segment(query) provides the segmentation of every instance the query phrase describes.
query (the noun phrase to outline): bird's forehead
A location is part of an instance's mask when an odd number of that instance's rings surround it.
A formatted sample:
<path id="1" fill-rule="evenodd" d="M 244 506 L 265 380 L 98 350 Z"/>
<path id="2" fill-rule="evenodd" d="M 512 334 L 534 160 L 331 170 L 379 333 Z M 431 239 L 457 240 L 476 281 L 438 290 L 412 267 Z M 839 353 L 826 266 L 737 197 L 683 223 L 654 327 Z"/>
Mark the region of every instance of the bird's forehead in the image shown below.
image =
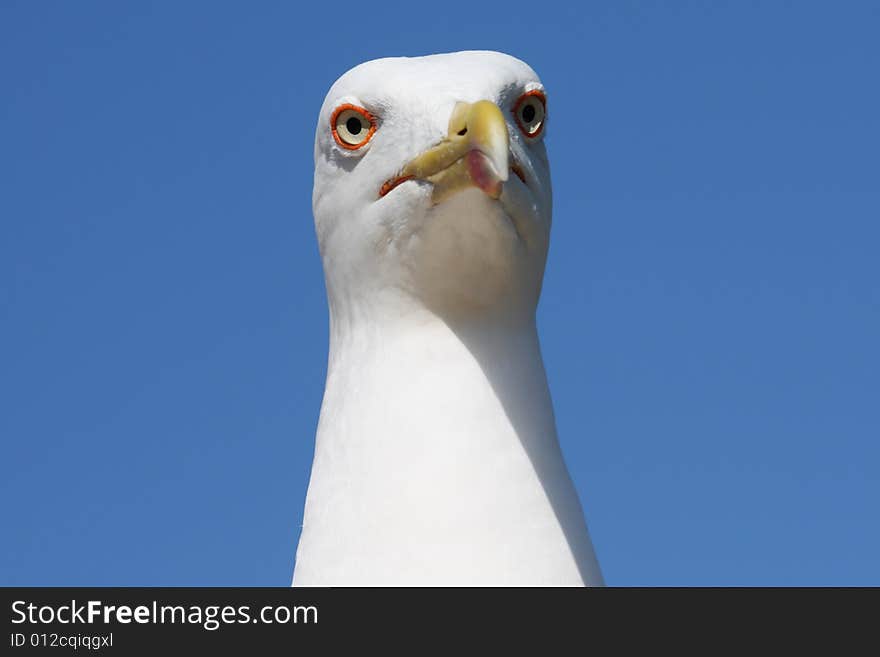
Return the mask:
<path id="1" fill-rule="evenodd" d="M 408 58 L 389 58 L 370 61 L 353 68 L 338 79 L 328 94 L 325 105 L 333 105 L 341 97 L 354 97 L 365 103 L 384 107 L 424 102 L 429 99 L 436 101 L 444 99 L 470 101 L 502 95 L 507 89 L 514 89 L 526 84 L 540 84 L 537 75 L 527 64 L 509 55 L 487 51 L 475 51 Z"/>

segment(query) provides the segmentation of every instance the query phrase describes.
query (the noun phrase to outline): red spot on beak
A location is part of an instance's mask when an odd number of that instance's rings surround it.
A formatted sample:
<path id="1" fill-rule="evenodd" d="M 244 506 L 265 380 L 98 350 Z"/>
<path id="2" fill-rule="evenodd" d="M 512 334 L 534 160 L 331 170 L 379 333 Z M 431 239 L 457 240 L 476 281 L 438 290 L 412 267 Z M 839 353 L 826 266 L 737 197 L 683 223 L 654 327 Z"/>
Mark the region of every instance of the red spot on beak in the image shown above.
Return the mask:
<path id="1" fill-rule="evenodd" d="M 485 193 L 495 199 L 500 197 L 502 189 L 502 182 L 499 178 L 497 173 L 489 158 L 483 153 L 477 150 L 472 150 L 466 154 L 466 162 L 470 176 L 475 185 Z"/>

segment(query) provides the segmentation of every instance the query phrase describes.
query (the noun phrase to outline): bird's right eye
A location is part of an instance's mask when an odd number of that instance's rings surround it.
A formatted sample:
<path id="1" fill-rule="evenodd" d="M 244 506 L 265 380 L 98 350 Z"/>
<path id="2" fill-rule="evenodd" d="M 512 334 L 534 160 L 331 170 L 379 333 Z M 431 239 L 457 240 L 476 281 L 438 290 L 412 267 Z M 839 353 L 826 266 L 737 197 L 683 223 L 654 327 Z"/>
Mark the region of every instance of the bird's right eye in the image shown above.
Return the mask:
<path id="1" fill-rule="evenodd" d="M 541 90 L 534 90 L 525 93 L 519 98 L 514 107 L 513 113 L 518 125 L 525 136 L 532 139 L 537 138 L 542 132 L 546 116 L 546 96 Z"/>
<path id="2" fill-rule="evenodd" d="M 352 104 L 343 104 L 335 109 L 330 122 L 333 136 L 338 145 L 347 150 L 356 150 L 361 148 L 369 142 L 377 128 L 376 120 L 370 112 L 363 108 Z"/>

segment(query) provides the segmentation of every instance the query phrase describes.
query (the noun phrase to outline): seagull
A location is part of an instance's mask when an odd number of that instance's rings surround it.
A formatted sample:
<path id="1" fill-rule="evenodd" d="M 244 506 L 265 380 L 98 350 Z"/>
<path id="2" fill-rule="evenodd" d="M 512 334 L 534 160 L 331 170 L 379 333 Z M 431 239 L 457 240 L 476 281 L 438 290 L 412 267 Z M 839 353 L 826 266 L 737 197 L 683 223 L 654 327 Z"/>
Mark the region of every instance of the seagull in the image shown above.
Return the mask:
<path id="1" fill-rule="evenodd" d="M 536 73 L 523 61 L 499 52 L 472 51 L 416 57 L 383 58 L 360 64 L 334 82 L 320 110 L 316 131 L 313 210 L 330 311 L 328 367 L 293 579 L 293 586 L 601 586 L 603 581 L 577 493 L 560 450 L 535 319 L 549 244 L 552 196 L 546 147 L 548 94 Z"/>

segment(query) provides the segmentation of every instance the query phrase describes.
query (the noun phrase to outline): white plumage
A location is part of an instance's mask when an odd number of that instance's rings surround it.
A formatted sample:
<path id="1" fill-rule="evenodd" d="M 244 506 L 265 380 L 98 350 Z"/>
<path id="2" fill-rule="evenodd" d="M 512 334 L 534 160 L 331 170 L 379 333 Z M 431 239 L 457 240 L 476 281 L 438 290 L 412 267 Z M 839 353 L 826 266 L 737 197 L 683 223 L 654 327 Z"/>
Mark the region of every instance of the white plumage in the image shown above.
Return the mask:
<path id="1" fill-rule="evenodd" d="M 540 80 L 530 67 L 513 57 L 493 52 L 467 52 L 424 57 L 375 60 L 352 69 L 332 85 L 319 115 L 315 148 L 314 212 L 330 307 L 330 350 L 326 383 L 293 585 L 600 585 L 602 580 L 576 492 L 560 452 L 535 322 L 550 232 L 551 185 L 543 137 L 545 98 Z"/>

